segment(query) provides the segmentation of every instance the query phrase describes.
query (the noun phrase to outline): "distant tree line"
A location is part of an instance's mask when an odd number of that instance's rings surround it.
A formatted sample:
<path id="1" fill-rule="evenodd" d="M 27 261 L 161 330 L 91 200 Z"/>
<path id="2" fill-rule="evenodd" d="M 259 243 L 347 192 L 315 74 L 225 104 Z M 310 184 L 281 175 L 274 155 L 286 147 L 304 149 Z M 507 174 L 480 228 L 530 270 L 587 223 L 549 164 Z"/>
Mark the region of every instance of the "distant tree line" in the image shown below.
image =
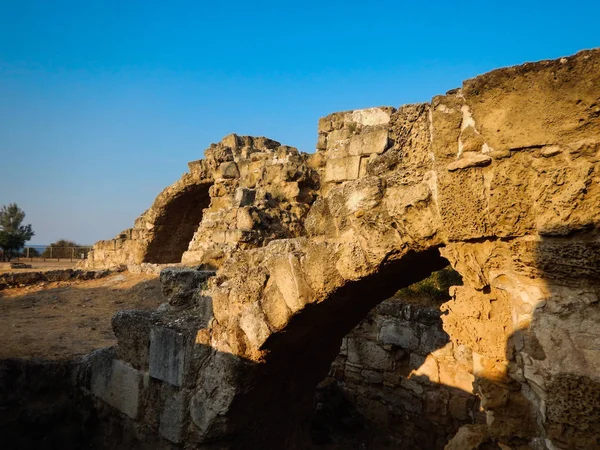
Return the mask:
<path id="1" fill-rule="evenodd" d="M 65 239 L 61 239 L 47 246 L 43 247 L 30 247 L 21 249 L 17 254 L 19 257 L 26 258 L 34 258 L 38 257 L 52 259 L 79 259 L 86 258 L 92 247 L 87 246 L 83 246 L 73 241 Z"/>
<path id="2" fill-rule="evenodd" d="M 64 259 L 76 258 L 77 259 L 86 258 L 90 248 L 82 246 L 73 241 L 65 239 L 61 239 L 51 244 L 43 249 L 37 249 L 32 247 L 24 248 L 25 242 L 29 241 L 35 235 L 30 224 L 24 225 L 22 223 L 25 217 L 24 211 L 20 209 L 16 203 L 11 204 L 0 207 L 0 261 L 10 261 L 14 256 L 27 257 L 38 257 Z"/>
<path id="3" fill-rule="evenodd" d="M 51 244 L 41 253 L 40 257 L 51 258 L 71 258 L 71 257 L 79 259 L 83 256 L 86 257 L 89 251 L 89 247 L 83 247 L 79 244 L 76 243 L 76 242 L 64 239 L 61 239 Z M 82 248 L 75 248 L 80 247 Z"/>

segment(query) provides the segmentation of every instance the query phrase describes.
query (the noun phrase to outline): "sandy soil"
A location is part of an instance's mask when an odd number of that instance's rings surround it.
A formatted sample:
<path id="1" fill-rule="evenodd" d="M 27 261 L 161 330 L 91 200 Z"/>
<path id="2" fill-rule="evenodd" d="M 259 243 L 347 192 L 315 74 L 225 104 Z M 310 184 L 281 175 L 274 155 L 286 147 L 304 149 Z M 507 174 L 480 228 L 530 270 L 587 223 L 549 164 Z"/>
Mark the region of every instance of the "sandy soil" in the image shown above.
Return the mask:
<path id="1" fill-rule="evenodd" d="M 0 291 L 0 359 L 13 357 L 24 358 L 62 359 L 85 354 L 95 349 L 112 345 L 116 342 L 110 325 L 111 319 L 116 311 L 128 309 L 155 309 L 165 301 L 157 275 L 134 274 L 122 272 L 98 280 L 46 283 Z"/>

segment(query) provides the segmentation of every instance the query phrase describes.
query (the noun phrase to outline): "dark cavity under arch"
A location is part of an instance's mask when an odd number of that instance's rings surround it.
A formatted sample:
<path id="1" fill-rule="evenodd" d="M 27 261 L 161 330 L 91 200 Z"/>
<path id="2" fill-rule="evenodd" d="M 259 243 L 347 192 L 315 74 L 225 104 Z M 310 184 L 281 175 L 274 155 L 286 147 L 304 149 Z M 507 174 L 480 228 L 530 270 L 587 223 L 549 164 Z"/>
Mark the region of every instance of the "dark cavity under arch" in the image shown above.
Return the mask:
<path id="1" fill-rule="evenodd" d="M 180 262 L 183 254 L 188 248 L 190 242 L 202 219 L 203 211 L 210 203 L 209 188 L 211 184 L 195 184 L 187 186 L 174 196 L 172 200 L 165 205 L 154 222 L 153 237 L 149 243 L 142 262 L 163 264 Z"/>

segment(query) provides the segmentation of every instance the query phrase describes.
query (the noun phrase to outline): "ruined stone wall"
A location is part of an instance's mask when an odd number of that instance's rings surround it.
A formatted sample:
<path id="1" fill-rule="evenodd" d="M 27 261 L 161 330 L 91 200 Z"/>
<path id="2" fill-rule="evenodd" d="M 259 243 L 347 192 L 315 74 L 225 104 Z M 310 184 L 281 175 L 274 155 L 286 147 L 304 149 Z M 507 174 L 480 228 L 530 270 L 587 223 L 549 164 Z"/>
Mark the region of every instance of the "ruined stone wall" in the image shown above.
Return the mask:
<path id="1" fill-rule="evenodd" d="M 252 248 L 264 245 L 272 240 L 300 236 L 303 232 L 303 221 L 319 187 L 319 180 L 308 155 L 299 153 L 296 149 L 266 138 L 232 135 L 205 150 L 205 159 L 188 163 L 190 171 L 179 180 L 159 194 L 153 205 L 136 220 L 133 228 L 123 231 L 117 238 L 96 243 L 85 265 L 89 267 L 112 267 L 118 265 L 136 266 L 145 263 L 163 264 L 167 263 L 201 264 L 216 267 L 235 250 Z"/>
<path id="2" fill-rule="evenodd" d="M 204 213 L 200 224 L 182 258 L 183 264 L 203 264 L 216 268 L 235 251 L 262 246 L 273 240 L 297 237 L 304 234 L 303 221 L 319 190 L 319 179 L 312 165 L 310 156 L 299 152 L 295 148 L 281 145 L 277 142 L 264 138 L 240 137 L 232 134 L 205 151 L 215 180 L 209 191 L 211 203 Z"/>
<path id="3" fill-rule="evenodd" d="M 226 212 L 202 224 L 189 248 L 189 261 L 219 267 L 215 275 L 197 284 L 183 310 L 175 302 L 153 314 L 123 313 L 114 319 L 118 348 L 86 366 L 89 393 L 117 410 L 141 429 L 152 430 L 174 445 L 203 445 L 207 448 L 306 448 L 310 441 L 308 426 L 314 392 L 338 353 L 343 338 L 376 306 L 394 293 L 450 263 L 463 277 L 464 285 L 451 289 L 451 300 L 441 305 L 443 326 L 456 361 L 471 360 L 474 389 L 485 411 L 485 424 L 464 425 L 446 448 L 464 450 L 492 444 L 503 448 L 586 449 L 598 447 L 600 391 L 599 268 L 600 51 L 594 50 L 564 58 L 494 71 L 465 82 L 463 86 L 425 104 L 337 113 L 320 121 L 318 152 L 313 156 L 297 155 L 315 197 L 305 201 L 294 188 L 295 180 L 279 173 L 274 181 L 245 185 L 253 170 L 245 172 L 235 155 L 213 160 L 224 182 L 210 195 L 216 209 Z M 418 369 L 431 383 L 465 387 L 464 367 L 433 378 L 440 361 L 453 365 L 445 346 L 426 355 L 419 354 L 423 333 L 413 353 L 425 359 Z M 238 222 L 254 212 L 241 204 L 245 189 L 256 189 L 259 220 L 253 220 L 251 246 L 235 236 L 246 236 Z M 270 152 L 262 168 L 286 167 L 288 149 Z M 400 337 L 417 331 L 407 320 L 390 319 Z M 296 200 L 270 204 L 269 199 L 281 180 L 287 197 Z M 237 230 L 231 240 L 216 238 L 209 223 L 219 231 Z M 212 305 L 212 314 L 205 318 L 206 304 Z M 359 351 L 352 353 L 352 361 L 360 360 Z"/>
<path id="4" fill-rule="evenodd" d="M 69 281 L 97 279 L 110 275 L 112 271 L 107 269 L 94 271 L 95 270 L 65 269 L 56 269 L 58 270 L 22 272 L 10 272 L 0 274 L 0 290 L 9 288 L 20 287 L 45 282 Z"/>
<path id="5" fill-rule="evenodd" d="M 453 343 L 443 329 L 439 302 L 432 298 L 406 299 L 397 296 L 384 301 L 371 311 L 364 320 L 343 339 L 340 353 L 332 365 L 330 376 L 339 382 L 346 395 L 367 420 L 389 435 L 399 448 L 415 448 L 442 449 L 462 424 L 485 423 L 485 416 L 479 411 L 479 402 L 473 391 L 473 363 L 469 347 Z"/>
<path id="6" fill-rule="evenodd" d="M 172 185 L 164 189 L 157 197 L 151 207 L 135 220 L 134 227 L 123 231 L 114 239 L 96 242 L 83 265 L 90 268 L 107 268 L 123 265 L 129 266 L 145 263 L 174 263 L 179 261 L 201 219 L 203 209 L 207 207 L 209 200 L 208 189 L 212 182 L 212 177 L 204 161 L 188 163 L 190 171 Z"/>

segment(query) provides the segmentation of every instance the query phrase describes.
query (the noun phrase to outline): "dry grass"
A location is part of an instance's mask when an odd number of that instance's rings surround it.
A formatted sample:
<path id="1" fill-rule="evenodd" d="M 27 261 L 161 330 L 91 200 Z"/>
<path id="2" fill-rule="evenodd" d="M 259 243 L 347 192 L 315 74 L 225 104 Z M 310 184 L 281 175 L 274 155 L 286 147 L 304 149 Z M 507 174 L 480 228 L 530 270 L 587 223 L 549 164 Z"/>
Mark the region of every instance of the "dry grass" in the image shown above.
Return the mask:
<path id="1" fill-rule="evenodd" d="M 130 309 L 154 309 L 165 301 L 157 275 L 137 274 L 122 272 L 105 278 L 94 280 L 45 283 L 20 288 L 8 289 L 0 292 L 0 359 L 12 357 L 27 358 L 62 359 L 85 354 L 95 349 L 115 344 L 115 339 L 110 324 L 112 316 L 119 310 Z"/>

